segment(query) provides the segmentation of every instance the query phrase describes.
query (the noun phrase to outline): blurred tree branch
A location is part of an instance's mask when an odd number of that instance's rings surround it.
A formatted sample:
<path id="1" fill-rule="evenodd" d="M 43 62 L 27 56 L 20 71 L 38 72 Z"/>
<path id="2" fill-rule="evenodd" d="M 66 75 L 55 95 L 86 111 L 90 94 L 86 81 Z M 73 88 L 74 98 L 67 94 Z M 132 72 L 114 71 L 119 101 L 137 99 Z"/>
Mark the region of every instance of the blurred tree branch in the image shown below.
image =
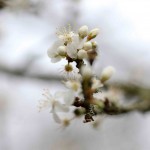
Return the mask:
<path id="1" fill-rule="evenodd" d="M 124 93 L 126 100 L 126 101 L 130 101 L 131 99 L 136 98 L 136 101 L 131 103 L 126 106 L 119 105 L 106 99 L 104 103 L 104 113 L 112 115 L 116 115 L 123 114 L 135 111 L 143 112 L 142 113 L 150 111 L 150 88 L 146 88 L 138 85 L 136 85 L 129 83 L 116 83 L 111 86 L 118 89 L 121 89 Z"/>
<path id="2" fill-rule="evenodd" d="M 148 88 L 142 87 L 138 85 L 134 85 L 130 83 L 114 83 L 110 85 L 113 86 L 111 87 L 117 88 L 123 91 L 125 95 L 127 100 L 129 100 L 134 97 L 136 97 L 137 101 L 134 102 L 127 106 L 116 105 L 116 104 L 112 102 L 107 99 L 106 100 L 104 103 L 104 107 L 103 112 L 104 114 L 113 115 L 125 114 L 129 112 L 138 111 L 143 113 L 146 112 L 150 111 L 150 88 Z M 19 77 L 23 78 L 36 79 L 46 81 L 57 81 L 62 79 L 61 77 L 57 76 L 48 75 L 44 74 L 43 75 L 33 74 L 28 74 L 28 65 L 29 67 L 31 62 L 29 62 L 21 69 L 11 69 L 1 64 L 0 65 L 0 73 L 4 73 L 8 75 L 9 76 Z M 78 114 L 81 115 L 83 114 Z"/>
<path id="3" fill-rule="evenodd" d="M 49 75 L 43 74 L 44 75 L 38 74 L 40 75 L 36 74 L 29 74 L 28 72 L 28 68 L 30 63 L 29 63 L 27 64 L 22 68 L 20 69 L 14 68 L 16 69 L 11 69 L 1 64 L 0 65 L 0 73 L 4 73 L 8 75 L 9 76 L 11 76 L 23 78 L 35 79 L 44 80 L 42 81 L 47 80 L 45 81 L 52 80 L 60 80 L 61 78 L 62 77 Z"/>
<path id="4" fill-rule="evenodd" d="M 143 100 L 139 100 L 127 106 L 117 106 L 117 105 L 112 103 L 107 100 L 104 102 L 104 106 L 105 104 L 103 111 L 103 113 L 110 115 L 118 115 L 127 113 L 135 111 L 138 111 L 144 113 L 150 111 L 150 100 L 148 99 L 141 99 Z"/>

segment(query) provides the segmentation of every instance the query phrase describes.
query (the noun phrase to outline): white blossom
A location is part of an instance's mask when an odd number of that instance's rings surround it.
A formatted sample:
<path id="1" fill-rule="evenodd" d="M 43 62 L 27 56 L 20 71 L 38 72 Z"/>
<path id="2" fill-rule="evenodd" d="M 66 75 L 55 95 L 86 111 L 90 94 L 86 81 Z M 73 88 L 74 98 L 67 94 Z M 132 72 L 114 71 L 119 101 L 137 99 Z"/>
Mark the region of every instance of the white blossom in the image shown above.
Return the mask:
<path id="1" fill-rule="evenodd" d="M 78 36 L 79 35 L 75 33 L 71 30 L 71 26 L 69 24 L 68 27 L 65 28 L 65 27 L 60 28 L 56 34 L 57 34 L 59 39 L 65 44 L 63 45 L 66 45 L 70 43 L 72 43 L 74 37 Z"/>
<path id="2" fill-rule="evenodd" d="M 39 111 L 43 110 L 44 109 L 50 109 L 50 111 L 53 115 L 54 120 L 58 123 L 60 123 L 60 119 L 61 120 L 58 115 L 57 112 L 67 112 L 69 111 L 69 107 L 73 100 L 73 96 L 71 92 L 70 92 L 66 94 L 66 92 L 61 92 L 61 95 L 60 92 L 56 92 L 53 97 L 52 95 L 51 95 L 49 91 L 49 89 L 48 91 L 46 88 L 45 93 L 43 93 L 43 95 L 45 98 L 39 102 Z M 64 98 L 64 102 L 66 103 L 63 103 L 57 100 L 61 99 L 59 98 Z"/>
<path id="3" fill-rule="evenodd" d="M 60 70 L 60 72 L 65 79 L 78 79 L 79 77 L 79 70 L 76 66 L 75 63 L 67 63 L 67 64 L 63 66 Z"/>
<path id="4" fill-rule="evenodd" d="M 66 47 L 68 56 L 72 58 L 77 58 L 77 53 L 79 48 L 80 50 L 83 46 L 83 42 L 85 42 L 78 37 L 80 36 L 77 36 L 73 38 L 71 43 L 67 44 L 67 46 Z"/>

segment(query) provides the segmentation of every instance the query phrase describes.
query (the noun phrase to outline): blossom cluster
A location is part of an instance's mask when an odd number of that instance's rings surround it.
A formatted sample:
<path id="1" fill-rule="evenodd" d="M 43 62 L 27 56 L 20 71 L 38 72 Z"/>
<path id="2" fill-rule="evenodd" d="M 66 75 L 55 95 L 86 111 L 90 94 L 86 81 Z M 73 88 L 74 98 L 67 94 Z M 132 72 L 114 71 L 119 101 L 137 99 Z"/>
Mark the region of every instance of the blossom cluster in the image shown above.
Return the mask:
<path id="1" fill-rule="evenodd" d="M 68 58 L 68 57 L 74 60 L 77 59 L 84 59 L 88 57 L 88 53 L 92 48 L 97 46 L 96 42 L 92 41 L 94 42 L 90 41 L 97 36 L 99 32 L 99 30 L 100 29 L 96 28 L 92 30 L 88 33 L 88 27 L 86 26 L 82 26 L 78 31 L 78 33 L 71 31 L 71 27 L 69 25 L 68 29 L 64 28 L 59 29 L 58 33 L 57 31 L 58 39 L 58 40 L 54 42 L 53 46 L 49 49 L 48 50 L 48 56 L 50 57 L 52 62 L 57 62 L 64 58 Z"/>
<path id="2" fill-rule="evenodd" d="M 58 123 L 63 123 L 69 125 L 69 120 L 65 121 L 58 115 L 61 111 L 66 113 L 69 112 L 69 108 L 73 108 L 74 115 L 77 116 L 81 113 L 84 114 L 84 122 L 89 122 L 94 121 L 93 116 L 97 115 L 95 107 L 98 106 L 99 108 L 101 99 L 95 96 L 95 94 L 101 92 L 101 89 L 106 81 L 110 79 L 114 71 L 114 68 L 110 66 L 106 67 L 102 72 L 101 75 L 97 76 L 93 73 L 92 68 L 93 63 L 97 55 L 97 43 L 95 39 L 99 33 L 99 29 L 95 28 L 90 31 L 86 25 L 79 28 L 77 32 L 72 31 L 69 24 L 68 28 L 62 28 L 57 32 L 58 40 L 54 42 L 51 48 L 48 49 L 47 53 L 52 62 L 55 63 L 61 60 L 61 59 L 65 59 L 67 62 L 64 67 L 64 69 L 67 74 L 66 79 L 62 82 L 68 89 L 64 92 L 56 92 L 53 97 L 47 89 L 44 94 L 45 99 L 40 101 L 40 105 L 39 106 L 40 110 L 44 108 L 48 108 L 52 110 L 50 111 L 53 115 L 54 120 Z M 70 77 L 74 75 L 74 78 Z"/>

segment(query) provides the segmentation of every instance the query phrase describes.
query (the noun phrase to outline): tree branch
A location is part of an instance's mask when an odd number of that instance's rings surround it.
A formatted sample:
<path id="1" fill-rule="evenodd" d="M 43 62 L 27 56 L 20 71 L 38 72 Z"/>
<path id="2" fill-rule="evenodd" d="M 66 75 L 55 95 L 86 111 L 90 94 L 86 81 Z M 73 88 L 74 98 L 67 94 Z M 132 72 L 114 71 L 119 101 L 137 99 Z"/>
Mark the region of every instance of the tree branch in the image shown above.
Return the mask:
<path id="1" fill-rule="evenodd" d="M 121 90 L 125 93 L 126 99 L 129 100 L 134 97 L 136 97 L 138 101 L 134 102 L 136 103 L 131 104 L 128 106 L 118 106 L 108 100 L 107 99 L 104 103 L 104 107 L 105 106 L 102 112 L 99 113 L 102 113 L 110 115 L 114 115 L 125 114 L 134 111 L 138 111 L 143 113 L 146 112 L 150 111 L 150 88 L 146 88 L 135 85 L 128 83 L 125 84 L 121 83 L 114 83 L 110 85 L 113 87 Z M 32 74 L 28 74 L 27 67 L 22 69 L 15 69 L 13 70 L 6 67 L 1 64 L 0 67 L 0 72 L 11 76 L 19 77 L 23 78 L 36 79 L 44 81 L 50 81 L 54 80 L 57 81 L 62 79 L 61 77 L 57 76 L 51 76 L 43 74 L 44 75 Z M 80 114 L 78 111 L 77 109 L 77 114 Z M 108 84 L 107 86 L 109 86 Z M 80 113 L 82 114 L 84 113 Z"/>

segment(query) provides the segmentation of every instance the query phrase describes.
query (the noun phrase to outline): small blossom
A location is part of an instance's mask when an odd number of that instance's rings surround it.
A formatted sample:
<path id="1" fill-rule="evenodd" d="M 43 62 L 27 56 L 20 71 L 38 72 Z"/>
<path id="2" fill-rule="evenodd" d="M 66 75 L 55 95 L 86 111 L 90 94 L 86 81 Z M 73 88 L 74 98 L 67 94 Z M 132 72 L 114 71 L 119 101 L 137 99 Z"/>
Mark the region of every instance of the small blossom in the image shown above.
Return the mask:
<path id="1" fill-rule="evenodd" d="M 79 36 L 83 39 L 84 38 L 87 36 L 88 32 L 88 28 L 85 24 L 84 26 L 80 27 L 78 31 Z"/>
<path id="2" fill-rule="evenodd" d="M 68 90 L 65 92 L 59 92 L 58 95 L 59 97 L 63 98 L 63 100 L 66 106 L 71 106 L 73 103 L 75 98 L 74 93 L 72 90 Z"/>
<path id="3" fill-rule="evenodd" d="M 103 83 L 111 78 L 111 77 L 115 71 L 115 69 L 111 66 L 107 66 L 109 67 L 104 68 L 104 70 L 102 71 L 100 79 L 102 83 Z"/>
<path id="4" fill-rule="evenodd" d="M 54 120 L 58 123 L 60 123 L 60 119 L 61 120 L 57 114 L 56 112 L 67 112 L 69 111 L 69 107 L 68 102 L 64 104 L 58 101 L 58 100 L 60 97 L 60 92 L 56 92 L 54 96 L 53 97 L 47 89 L 46 89 L 44 94 L 43 92 L 43 96 L 46 98 L 42 100 L 39 102 L 39 111 L 40 111 L 44 109 L 50 109 L 50 111 L 53 115 Z M 63 98 L 67 99 L 66 96 L 65 92 L 64 94 L 61 94 L 61 97 L 65 97 Z M 73 99 L 71 98 L 69 97 L 69 99 Z M 68 96 L 70 96 L 69 94 Z M 68 99 L 67 101 L 69 101 Z"/>
<path id="5" fill-rule="evenodd" d="M 63 27 L 59 29 L 57 33 L 55 34 L 57 34 L 59 39 L 62 41 L 63 41 L 64 45 L 66 45 L 72 43 L 74 37 L 78 36 L 79 35 L 75 33 L 71 30 L 71 26 L 69 25 L 68 24 L 68 28 Z"/>
<path id="6" fill-rule="evenodd" d="M 79 70 L 78 67 L 77 69 L 74 63 L 67 63 L 63 68 L 63 70 L 61 70 L 61 74 L 62 73 L 64 78 L 70 79 L 74 79 L 78 78 L 78 74 Z"/>
<path id="7" fill-rule="evenodd" d="M 80 50 L 83 46 L 83 43 L 84 41 L 80 39 L 79 40 L 79 36 L 75 36 L 77 37 L 74 37 L 72 43 L 69 43 L 66 47 L 68 56 L 72 58 L 77 58 L 77 54 L 79 48 Z"/>

